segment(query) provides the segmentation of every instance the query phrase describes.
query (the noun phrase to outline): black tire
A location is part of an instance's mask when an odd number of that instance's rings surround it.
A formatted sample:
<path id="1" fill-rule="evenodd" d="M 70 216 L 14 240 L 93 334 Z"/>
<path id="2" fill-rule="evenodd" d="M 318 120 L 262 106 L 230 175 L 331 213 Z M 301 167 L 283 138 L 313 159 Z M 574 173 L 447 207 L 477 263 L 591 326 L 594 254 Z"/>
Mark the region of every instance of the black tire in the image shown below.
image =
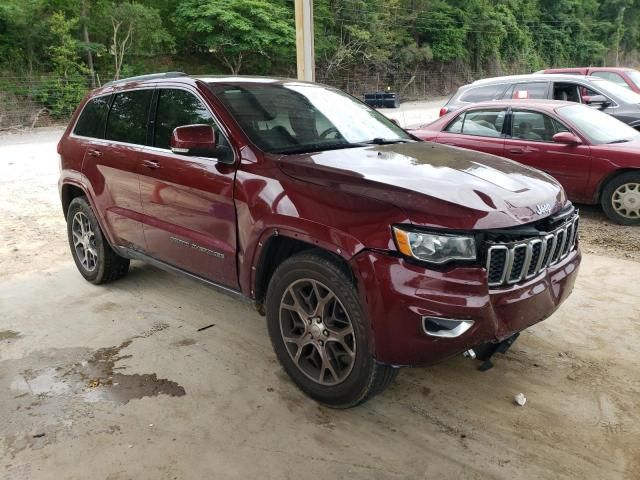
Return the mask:
<path id="1" fill-rule="evenodd" d="M 616 223 L 629 226 L 640 225 L 640 172 L 626 172 L 615 177 L 606 184 L 602 192 L 601 203 L 603 210 L 607 217 Z M 623 205 L 617 195 L 620 195 L 620 189 L 625 187 L 629 188 L 633 188 L 638 192 L 628 196 L 627 202 L 634 202 L 629 206 L 637 207 L 634 214 L 632 210 L 625 210 Z M 621 214 L 626 211 L 627 215 Z"/>
<path id="2" fill-rule="evenodd" d="M 283 368 L 298 387 L 305 393 L 316 401 L 333 408 L 350 408 L 362 403 L 381 392 L 395 380 L 399 369 L 377 363 L 369 351 L 368 341 L 369 331 L 354 285 L 338 264 L 327 255 L 313 250 L 297 254 L 284 261 L 276 270 L 269 283 L 266 299 L 266 313 L 268 330 L 273 348 Z M 315 344 L 307 343 L 301 347 L 291 341 L 285 343 L 283 329 L 281 325 L 281 302 L 289 303 L 290 288 L 309 282 L 325 289 L 326 296 L 333 295 L 333 312 L 330 319 L 322 314 L 318 317 L 310 317 L 300 324 L 304 331 L 299 338 L 313 342 L 311 330 L 314 319 L 322 318 L 318 323 L 326 326 L 332 332 L 326 341 L 325 354 L 328 350 L 336 362 L 335 344 L 329 349 L 336 323 L 330 326 L 331 318 L 335 318 L 337 308 L 352 327 L 352 332 L 342 339 L 348 338 L 353 346 L 353 354 L 349 360 L 351 367 L 342 379 L 330 385 L 320 383 L 325 376 L 324 363 L 317 380 L 311 379 L 307 371 L 294 361 L 294 350 L 307 348 L 311 355 L 301 355 L 304 361 L 315 355 L 320 358 L 320 347 Z M 335 372 L 347 369 L 343 366 L 339 369 L 342 359 L 338 364 L 334 363 L 331 380 L 337 380 Z M 330 310 L 329 303 L 322 310 Z M 338 358 L 344 358 L 346 354 L 342 353 Z M 295 313 L 297 319 L 301 317 Z M 301 296 L 304 301 L 308 300 Z"/>
<path id="3" fill-rule="evenodd" d="M 122 257 L 115 253 L 104 237 L 92 208 L 85 197 L 76 197 L 70 203 L 67 214 L 67 230 L 70 249 L 77 268 L 86 280 L 95 284 L 102 284 L 114 281 L 126 275 L 129 268 L 130 260 Z M 81 259 L 81 252 L 85 251 L 83 244 L 76 248 L 74 238 L 74 225 L 78 226 L 81 221 L 86 221 L 91 233 L 87 235 L 87 240 L 90 244 L 91 255 L 85 254 Z M 86 256 L 91 256 L 92 260 L 87 262 Z M 77 220 L 75 224 L 73 219 Z"/>

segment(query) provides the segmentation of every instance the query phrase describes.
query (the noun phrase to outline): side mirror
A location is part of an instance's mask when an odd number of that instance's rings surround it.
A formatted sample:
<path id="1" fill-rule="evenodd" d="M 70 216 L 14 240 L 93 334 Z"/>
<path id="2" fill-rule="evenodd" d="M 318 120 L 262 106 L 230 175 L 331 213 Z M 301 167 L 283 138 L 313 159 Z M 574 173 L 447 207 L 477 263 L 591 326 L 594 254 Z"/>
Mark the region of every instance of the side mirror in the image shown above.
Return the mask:
<path id="1" fill-rule="evenodd" d="M 597 108 L 603 109 L 610 105 L 610 101 L 606 97 L 602 95 L 595 95 L 591 96 L 584 96 L 583 99 L 586 104 L 590 106 L 599 107 Z"/>
<path id="2" fill-rule="evenodd" d="M 216 142 L 216 136 L 214 128 L 209 125 L 188 125 L 175 128 L 172 133 L 170 140 L 171 152 L 184 155 L 207 157 L 211 158 L 216 157 L 217 153 Z"/>
<path id="3" fill-rule="evenodd" d="M 398 120 L 393 118 L 388 117 L 388 120 L 397 126 L 401 128 L 402 128 Z"/>
<path id="4" fill-rule="evenodd" d="M 560 132 L 555 134 L 552 138 L 555 143 L 569 144 L 578 145 L 584 143 L 576 135 L 570 132 Z"/>

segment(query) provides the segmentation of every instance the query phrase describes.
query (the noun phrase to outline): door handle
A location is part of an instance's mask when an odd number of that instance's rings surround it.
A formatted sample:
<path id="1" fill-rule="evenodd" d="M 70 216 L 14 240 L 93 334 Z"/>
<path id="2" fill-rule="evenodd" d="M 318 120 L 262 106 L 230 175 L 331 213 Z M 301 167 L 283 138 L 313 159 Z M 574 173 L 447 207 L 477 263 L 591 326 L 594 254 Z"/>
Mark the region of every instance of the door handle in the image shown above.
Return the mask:
<path id="1" fill-rule="evenodd" d="M 151 160 L 144 160 L 143 162 L 143 166 L 150 169 L 157 169 L 161 167 L 159 162 Z"/>
<path id="2" fill-rule="evenodd" d="M 525 150 L 522 148 L 511 148 L 507 150 L 509 151 L 508 152 L 512 154 L 521 154 L 525 153 Z"/>
<path id="3" fill-rule="evenodd" d="M 91 148 L 87 150 L 87 155 L 89 156 L 96 157 L 100 157 L 102 156 L 102 152 L 99 150 L 93 149 Z"/>

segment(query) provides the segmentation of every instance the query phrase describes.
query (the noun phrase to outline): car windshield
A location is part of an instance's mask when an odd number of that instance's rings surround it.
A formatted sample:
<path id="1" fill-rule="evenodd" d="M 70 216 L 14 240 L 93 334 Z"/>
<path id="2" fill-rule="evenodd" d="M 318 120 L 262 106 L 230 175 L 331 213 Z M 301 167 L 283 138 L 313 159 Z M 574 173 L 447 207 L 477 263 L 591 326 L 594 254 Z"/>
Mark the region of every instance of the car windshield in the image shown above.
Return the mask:
<path id="1" fill-rule="evenodd" d="M 631 79 L 634 84 L 640 88 L 640 72 L 634 70 L 632 71 L 626 71 L 627 76 Z"/>
<path id="2" fill-rule="evenodd" d="M 640 95 L 625 87 L 616 84 L 608 80 L 600 79 L 592 79 L 593 85 L 603 90 L 604 95 L 608 94 L 618 99 L 623 102 L 631 104 L 640 104 Z"/>
<path id="3" fill-rule="evenodd" d="M 640 132 L 609 115 L 589 107 L 582 105 L 562 106 L 556 110 L 560 116 L 574 124 L 580 132 L 586 136 L 592 143 L 596 144 L 619 143 L 626 142 L 640 137 Z"/>
<path id="4" fill-rule="evenodd" d="M 377 144 L 413 141 L 411 136 L 380 113 L 343 92 L 332 88 L 292 81 L 288 83 L 240 83 L 232 85 L 214 82 L 209 83 L 210 88 L 232 114 L 250 140 L 264 151 L 276 153 L 300 153 L 362 146 L 373 143 Z"/>

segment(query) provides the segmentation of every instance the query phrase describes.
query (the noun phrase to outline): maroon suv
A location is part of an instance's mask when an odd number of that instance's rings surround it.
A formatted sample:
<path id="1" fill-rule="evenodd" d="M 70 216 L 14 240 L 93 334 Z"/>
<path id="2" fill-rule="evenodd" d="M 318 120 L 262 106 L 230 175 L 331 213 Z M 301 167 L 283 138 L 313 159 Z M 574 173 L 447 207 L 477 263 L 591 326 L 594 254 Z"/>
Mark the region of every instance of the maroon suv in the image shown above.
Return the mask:
<path id="1" fill-rule="evenodd" d="M 312 398 L 334 407 L 352 407 L 379 392 L 392 382 L 400 366 L 430 364 L 464 352 L 487 361 L 495 351 L 505 351 L 520 331 L 550 316 L 571 292 L 581 257 L 577 247 L 578 215 L 558 183 L 542 172 L 490 155 L 419 141 L 371 108 L 340 91 L 316 84 L 267 78 L 219 77 L 194 78 L 177 72 L 122 80 L 93 91 L 80 105 L 57 148 L 61 158 L 60 191 L 73 258 L 81 274 L 91 283 L 104 283 L 125 276 L 131 259 L 143 260 L 165 269 L 182 273 L 250 301 L 266 316 L 269 334 L 278 359 L 295 383 Z"/>

